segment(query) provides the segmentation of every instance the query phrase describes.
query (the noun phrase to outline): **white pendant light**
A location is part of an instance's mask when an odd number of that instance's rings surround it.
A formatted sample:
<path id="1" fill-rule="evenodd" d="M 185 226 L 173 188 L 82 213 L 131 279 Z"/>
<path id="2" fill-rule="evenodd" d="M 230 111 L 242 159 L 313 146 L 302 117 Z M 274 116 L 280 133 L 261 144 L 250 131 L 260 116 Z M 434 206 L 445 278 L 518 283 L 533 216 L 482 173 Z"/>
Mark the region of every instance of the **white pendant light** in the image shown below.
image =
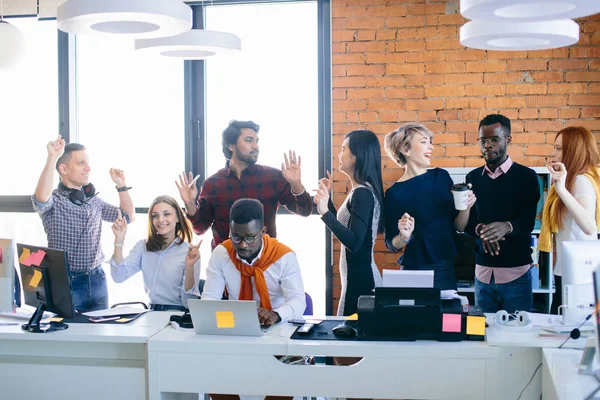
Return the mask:
<path id="1" fill-rule="evenodd" d="M 57 10 L 57 24 L 59 29 L 66 32 L 76 34 L 101 34 L 124 35 L 134 38 L 145 38 L 176 35 L 186 31 L 192 28 L 192 9 L 181 0 L 69 0 L 59 6 Z"/>
<path id="2" fill-rule="evenodd" d="M 596 14 L 600 12 L 600 0 L 460 0 L 460 11 L 463 17 L 472 20 L 500 20 L 535 21 L 565 19 L 573 19 Z"/>
<path id="3" fill-rule="evenodd" d="M 194 29 L 176 36 L 148 39 L 139 39 L 135 41 L 135 49 L 140 52 L 190 60 L 197 59 L 204 59 L 218 53 L 241 50 L 241 39 L 237 36 L 230 33 L 199 29 Z"/>
<path id="4" fill-rule="evenodd" d="M 551 21 L 534 22 L 486 21 L 469 21 L 460 28 L 460 43 L 464 46 L 477 49 L 514 51 L 515 50 L 541 50 L 568 46 L 577 43 L 579 39 L 579 25 L 571 20 L 555 20 Z"/>
<path id="5" fill-rule="evenodd" d="M 10 24 L 3 19 L 3 0 L 0 0 L 0 69 L 10 68 L 11 67 L 18 63 L 25 51 L 25 47 L 26 43 L 25 38 L 21 31 L 16 27 L 14 25 Z"/>

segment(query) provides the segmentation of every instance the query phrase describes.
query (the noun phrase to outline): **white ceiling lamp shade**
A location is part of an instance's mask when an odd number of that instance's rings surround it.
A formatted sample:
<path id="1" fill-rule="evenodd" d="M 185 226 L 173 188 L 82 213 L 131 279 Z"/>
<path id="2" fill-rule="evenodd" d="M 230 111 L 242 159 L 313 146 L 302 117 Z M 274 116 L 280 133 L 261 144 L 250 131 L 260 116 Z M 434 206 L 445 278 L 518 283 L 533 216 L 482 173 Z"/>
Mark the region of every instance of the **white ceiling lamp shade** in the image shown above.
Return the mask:
<path id="1" fill-rule="evenodd" d="M 529 50 L 542 50 L 569 46 L 579 42 L 579 25 L 571 20 L 555 20 L 553 21 L 532 22 L 486 21 L 469 21 L 460 28 L 460 43 L 464 46 L 477 49 L 510 51 Z"/>
<path id="2" fill-rule="evenodd" d="M 507 21 L 507 20 L 518 21 L 536 21 L 578 18 L 593 15 L 600 12 L 600 0 L 460 0 L 460 11 L 463 16 L 470 20 Z"/>
<path id="3" fill-rule="evenodd" d="M 68 0 L 59 6 L 57 10 L 57 25 L 60 30 L 73 34 L 120 35 L 132 38 L 149 38 L 176 35 L 192 29 L 192 9 L 181 0 Z"/>
<path id="4" fill-rule="evenodd" d="M 237 36 L 231 33 L 199 29 L 194 29 L 176 36 L 150 39 L 139 39 L 135 41 L 135 50 L 143 53 L 159 55 L 175 58 L 191 60 L 205 59 L 216 54 L 221 53 L 241 50 L 241 39 Z"/>
<path id="5" fill-rule="evenodd" d="M 17 64 L 25 52 L 26 41 L 24 36 L 18 28 L 4 20 L 0 16 L 0 69 L 7 69 Z"/>

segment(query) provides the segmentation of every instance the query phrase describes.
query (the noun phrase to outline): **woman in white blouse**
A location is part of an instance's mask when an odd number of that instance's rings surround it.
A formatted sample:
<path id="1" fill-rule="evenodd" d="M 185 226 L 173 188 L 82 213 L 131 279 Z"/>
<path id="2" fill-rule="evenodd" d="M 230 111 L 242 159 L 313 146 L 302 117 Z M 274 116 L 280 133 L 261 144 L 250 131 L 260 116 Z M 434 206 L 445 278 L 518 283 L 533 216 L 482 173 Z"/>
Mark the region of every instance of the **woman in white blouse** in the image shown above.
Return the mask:
<path id="1" fill-rule="evenodd" d="M 200 273 L 200 264 L 199 245 L 191 245 L 192 231 L 190 224 L 176 200 L 169 196 L 158 196 L 152 203 L 149 209 L 148 232 L 148 238 L 140 241 L 134 246 L 127 257 L 123 258 L 123 245 L 127 229 L 127 223 L 120 213 L 112 227 L 115 239 L 113 256 L 110 261 L 112 279 L 118 283 L 122 282 L 142 270 L 145 288 L 150 300 L 151 309 L 159 311 L 164 310 L 187 310 L 187 298 L 197 298 L 200 294 L 198 290 L 198 285 Z"/>

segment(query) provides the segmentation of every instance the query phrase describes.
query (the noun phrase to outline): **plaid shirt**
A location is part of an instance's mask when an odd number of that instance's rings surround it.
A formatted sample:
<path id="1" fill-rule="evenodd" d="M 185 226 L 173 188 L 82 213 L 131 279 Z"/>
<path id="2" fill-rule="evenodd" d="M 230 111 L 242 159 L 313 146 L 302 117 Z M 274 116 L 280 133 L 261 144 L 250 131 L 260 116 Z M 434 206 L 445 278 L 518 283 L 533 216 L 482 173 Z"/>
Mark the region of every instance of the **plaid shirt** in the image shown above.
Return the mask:
<path id="1" fill-rule="evenodd" d="M 212 225 L 213 238 L 212 249 L 229 237 L 229 219 L 230 209 L 234 202 L 241 198 L 250 198 L 259 200 L 263 204 L 266 232 L 272 237 L 276 237 L 276 230 L 275 219 L 279 205 L 285 206 L 290 212 L 304 216 L 309 216 L 312 211 L 312 199 L 306 191 L 298 196 L 294 196 L 291 191 L 291 185 L 283 176 L 280 170 L 265 166 L 253 164 L 243 171 L 240 179 L 227 167 L 220 170 L 205 181 L 202 186 L 197 202 L 197 212 L 190 218 L 195 232 L 199 235 L 204 234 Z"/>
<path id="2" fill-rule="evenodd" d="M 41 217 L 48 240 L 48 247 L 66 251 L 70 272 L 89 272 L 104 261 L 104 255 L 101 248 L 101 242 L 102 220 L 113 223 L 117 216 L 117 207 L 108 204 L 96 196 L 83 205 L 76 205 L 69 200 L 69 191 L 55 189 L 47 202 L 39 202 L 33 194 L 32 198 L 33 208 Z M 121 209 L 124 217 L 129 221 L 129 215 Z"/>

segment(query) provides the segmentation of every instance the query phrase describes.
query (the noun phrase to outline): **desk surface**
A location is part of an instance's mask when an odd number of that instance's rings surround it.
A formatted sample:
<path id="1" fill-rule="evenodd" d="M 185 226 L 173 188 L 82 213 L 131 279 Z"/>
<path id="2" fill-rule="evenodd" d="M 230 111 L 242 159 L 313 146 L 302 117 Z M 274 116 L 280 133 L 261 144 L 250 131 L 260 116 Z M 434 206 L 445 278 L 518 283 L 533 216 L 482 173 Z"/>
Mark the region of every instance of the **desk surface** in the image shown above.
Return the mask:
<path id="1" fill-rule="evenodd" d="M 551 385 L 544 388 L 544 394 L 551 399 L 584 399 L 598 387 L 600 383 L 595 377 L 582 375 L 578 373 L 577 367 L 582 357 L 583 351 L 579 350 L 563 349 L 543 349 L 543 358 L 544 366 L 551 379 L 549 382 L 544 382 L 544 386 Z M 593 398 L 600 399 L 600 392 Z M 596 362 L 596 368 L 598 367 Z"/>
<path id="2" fill-rule="evenodd" d="M 0 318 L 0 322 L 18 322 L 18 325 L 4 326 L 0 326 L 0 340 L 63 341 L 115 343 L 146 343 L 148 339 L 162 330 L 168 323 L 171 312 L 149 312 L 128 324 L 127 324 L 77 323 L 70 323 L 69 328 L 63 331 L 57 331 L 43 334 L 37 333 L 31 333 L 21 329 L 21 325 L 26 322 L 18 320 L 6 318 Z"/>

